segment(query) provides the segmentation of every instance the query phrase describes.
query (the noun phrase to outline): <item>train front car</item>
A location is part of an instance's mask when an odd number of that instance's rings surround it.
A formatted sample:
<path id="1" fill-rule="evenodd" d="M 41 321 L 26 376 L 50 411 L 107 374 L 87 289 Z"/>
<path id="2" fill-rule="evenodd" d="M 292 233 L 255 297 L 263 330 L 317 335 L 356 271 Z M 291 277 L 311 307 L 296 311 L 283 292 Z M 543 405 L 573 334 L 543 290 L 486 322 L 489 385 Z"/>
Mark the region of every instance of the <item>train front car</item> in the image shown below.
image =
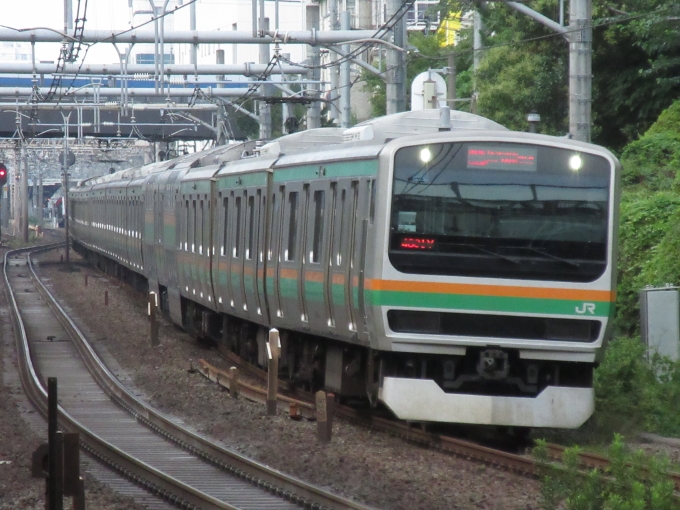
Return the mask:
<path id="1" fill-rule="evenodd" d="M 459 132 L 397 139 L 388 144 L 380 157 L 382 187 L 375 231 L 385 233 L 376 242 L 376 258 L 369 262 L 365 286 L 375 345 L 381 353 L 379 399 L 404 420 L 513 426 L 577 428 L 594 411 L 593 372 L 608 337 L 614 310 L 619 163 L 610 152 L 595 146 L 547 136 L 501 131 L 466 135 Z"/>

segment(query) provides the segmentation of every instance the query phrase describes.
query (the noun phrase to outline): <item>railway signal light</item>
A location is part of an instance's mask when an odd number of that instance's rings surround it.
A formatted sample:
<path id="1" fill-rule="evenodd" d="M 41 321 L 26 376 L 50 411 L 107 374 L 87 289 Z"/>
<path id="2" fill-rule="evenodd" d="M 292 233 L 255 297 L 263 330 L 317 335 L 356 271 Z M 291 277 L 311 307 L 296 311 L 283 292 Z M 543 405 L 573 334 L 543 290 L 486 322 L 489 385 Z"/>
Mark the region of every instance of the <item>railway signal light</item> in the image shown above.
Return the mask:
<path id="1" fill-rule="evenodd" d="M 8 177 L 8 171 L 4 164 L 0 163 L 0 187 L 6 185 Z"/>

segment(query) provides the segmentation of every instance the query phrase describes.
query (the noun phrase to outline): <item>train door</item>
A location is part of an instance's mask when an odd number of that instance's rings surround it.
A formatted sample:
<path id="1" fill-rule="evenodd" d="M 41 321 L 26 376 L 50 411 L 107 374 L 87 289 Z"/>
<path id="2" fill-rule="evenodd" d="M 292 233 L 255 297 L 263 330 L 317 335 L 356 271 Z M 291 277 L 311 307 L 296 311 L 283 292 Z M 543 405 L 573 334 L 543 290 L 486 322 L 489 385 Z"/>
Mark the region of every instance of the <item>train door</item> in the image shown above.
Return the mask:
<path id="1" fill-rule="evenodd" d="M 231 256 L 230 252 L 231 240 L 231 208 L 233 204 L 233 193 L 226 189 L 222 189 L 218 194 L 218 206 L 215 212 L 217 218 L 216 227 L 218 230 L 218 251 L 216 259 L 216 272 L 213 276 L 213 281 L 215 285 L 217 305 L 219 310 L 226 311 L 230 311 L 231 295 L 230 268 Z"/>
<path id="2" fill-rule="evenodd" d="M 149 276 L 149 280 L 157 280 L 156 253 L 156 237 L 155 220 L 156 198 L 157 192 L 155 182 L 156 176 L 153 175 L 148 178 L 142 191 L 145 198 L 144 203 L 144 208 L 142 238 L 142 248 L 143 258 L 145 262 L 145 274 Z"/>
<path id="3" fill-rule="evenodd" d="M 164 211 L 165 189 L 164 182 L 160 183 L 156 182 L 154 187 L 155 189 L 154 218 L 154 242 L 156 258 L 155 257 L 156 271 L 155 277 L 157 281 L 161 281 L 166 263 L 164 244 L 164 240 L 163 217 Z"/>
<path id="4" fill-rule="evenodd" d="M 266 297 L 268 309 L 270 310 L 272 325 L 277 325 L 282 315 L 282 305 L 280 293 L 281 289 L 280 281 L 279 277 L 280 273 L 280 262 L 282 259 L 281 243 L 284 220 L 285 186 L 279 186 L 271 192 L 269 208 L 269 219 L 270 225 L 268 230 L 269 238 L 267 242 L 267 248 L 266 259 L 267 263 L 266 284 Z"/>
<path id="5" fill-rule="evenodd" d="M 301 183 L 292 183 L 284 186 L 283 221 L 280 243 L 280 260 L 277 277 L 279 285 L 279 294 L 281 309 L 281 317 L 286 324 L 293 327 L 306 324 L 307 320 L 301 278 L 302 257 L 301 248 L 306 223 L 304 219 L 307 208 L 307 196 L 309 192 L 309 186 Z"/>
<path id="6" fill-rule="evenodd" d="M 367 237 L 368 228 L 374 209 L 375 192 L 373 179 L 363 179 L 359 181 L 353 181 L 352 185 L 356 187 L 356 202 L 352 234 L 350 260 L 351 312 L 355 331 L 361 343 L 368 343 L 368 334 L 366 328 L 364 294 L 364 286 Z"/>
<path id="7" fill-rule="evenodd" d="M 269 310 L 265 290 L 266 280 L 266 276 L 268 265 L 267 252 L 269 240 L 267 236 L 271 229 L 270 221 L 271 215 L 270 206 L 268 198 L 268 191 L 271 190 L 271 173 L 267 173 L 267 184 L 258 190 L 260 198 L 259 221 L 257 243 L 256 279 L 257 303 L 258 308 L 257 311 L 259 321 L 267 325 L 270 324 Z"/>
<path id="8" fill-rule="evenodd" d="M 336 190 L 336 206 L 334 212 L 334 227 L 329 270 L 331 283 L 332 313 L 337 333 L 343 336 L 351 335 L 355 330 L 355 325 L 351 302 L 351 268 L 350 261 L 353 250 L 354 231 L 356 222 L 356 209 L 358 194 L 358 181 L 343 180 L 338 182 Z"/>
<path id="9" fill-rule="evenodd" d="M 301 283 L 303 294 L 303 310 L 312 329 L 324 331 L 328 328 L 330 321 L 328 296 L 329 250 L 328 246 L 329 230 L 328 212 L 329 204 L 332 200 L 328 181 L 320 181 L 306 185 L 307 212 L 303 219 L 306 226 L 303 241 Z"/>
<path id="10" fill-rule="evenodd" d="M 241 189 L 235 189 L 232 195 L 233 199 L 231 220 L 232 224 L 232 234 L 230 250 L 230 285 L 231 287 L 230 304 L 232 308 L 237 315 L 242 316 L 247 309 L 243 288 L 244 273 L 244 225 L 246 217 L 247 201 L 247 193 Z"/>
<path id="11" fill-rule="evenodd" d="M 243 291 L 245 303 L 244 309 L 248 312 L 248 315 L 254 318 L 262 314 L 262 309 L 260 303 L 257 278 L 259 245 L 261 224 L 260 219 L 262 207 L 262 189 L 254 188 L 249 188 L 244 196 L 246 201 L 245 206 L 244 250 Z"/>

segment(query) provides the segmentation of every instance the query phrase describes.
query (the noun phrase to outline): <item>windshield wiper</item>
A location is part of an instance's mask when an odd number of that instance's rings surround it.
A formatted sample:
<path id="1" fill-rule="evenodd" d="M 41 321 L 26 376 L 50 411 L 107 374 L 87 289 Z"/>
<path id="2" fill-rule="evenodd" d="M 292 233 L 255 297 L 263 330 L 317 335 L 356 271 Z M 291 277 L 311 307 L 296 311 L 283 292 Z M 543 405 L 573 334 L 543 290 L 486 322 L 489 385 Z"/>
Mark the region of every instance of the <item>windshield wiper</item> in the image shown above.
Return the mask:
<path id="1" fill-rule="evenodd" d="M 481 252 L 492 255 L 503 260 L 505 260 L 517 265 L 519 265 L 521 262 L 513 258 L 485 249 L 475 245 L 462 244 L 461 246 L 468 246 L 473 248 Z"/>
<path id="2" fill-rule="evenodd" d="M 575 268 L 579 268 L 582 266 L 579 264 L 564 258 L 556 256 L 542 250 L 537 249 L 532 247 L 519 247 L 522 249 L 532 251 L 541 255 L 548 258 L 561 262 Z"/>

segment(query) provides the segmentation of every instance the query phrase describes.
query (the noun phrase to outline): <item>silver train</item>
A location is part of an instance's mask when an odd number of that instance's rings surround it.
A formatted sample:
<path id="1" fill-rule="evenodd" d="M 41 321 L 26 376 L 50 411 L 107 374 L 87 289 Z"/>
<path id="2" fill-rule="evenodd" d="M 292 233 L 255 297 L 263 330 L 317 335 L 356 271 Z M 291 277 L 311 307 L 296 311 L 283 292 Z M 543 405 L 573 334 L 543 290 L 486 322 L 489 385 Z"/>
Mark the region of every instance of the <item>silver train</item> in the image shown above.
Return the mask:
<path id="1" fill-rule="evenodd" d="M 288 135 L 260 147 L 254 141 L 230 145 L 85 181 L 70 190 L 70 221 L 74 246 L 98 265 L 161 297 L 160 306 L 178 325 L 264 366 L 269 328 L 282 332 L 281 371 L 308 389 L 327 388 L 346 398 L 381 402 L 402 420 L 532 427 L 579 427 L 594 410 L 593 371 L 606 346 L 614 310 L 620 164 L 606 149 L 561 138 L 512 131 L 479 116 L 444 109 L 402 113 L 368 121 L 349 129 L 325 128 Z"/>

